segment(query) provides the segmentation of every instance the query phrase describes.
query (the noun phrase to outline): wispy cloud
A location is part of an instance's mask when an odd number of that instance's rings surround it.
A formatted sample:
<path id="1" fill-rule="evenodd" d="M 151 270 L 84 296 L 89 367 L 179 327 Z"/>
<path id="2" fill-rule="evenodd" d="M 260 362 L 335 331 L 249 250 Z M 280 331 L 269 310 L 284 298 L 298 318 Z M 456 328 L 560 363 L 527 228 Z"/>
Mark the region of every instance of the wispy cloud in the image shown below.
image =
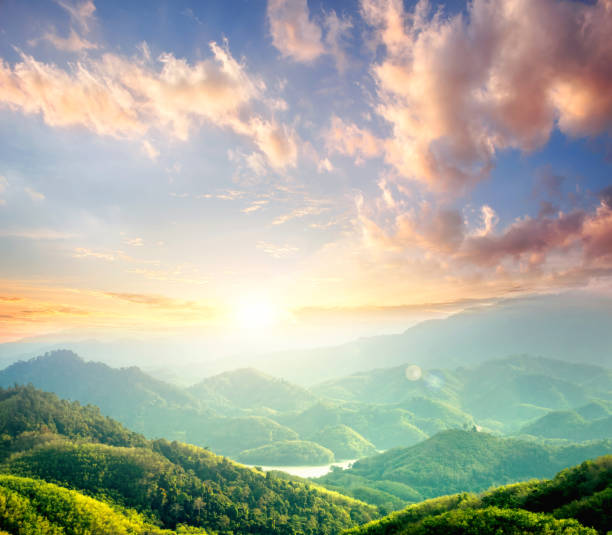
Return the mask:
<path id="1" fill-rule="evenodd" d="M 221 46 L 213 42 L 209 44 L 213 58 L 192 64 L 169 53 L 161 54 L 155 63 L 148 59 L 146 46 L 143 57 L 129 58 L 109 53 L 98 59 L 82 60 L 67 71 L 55 65 L 41 62 L 21 51 L 21 61 L 12 67 L 0 59 L 0 103 L 28 114 L 41 114 L 48 125 L 55 126 L 82 126 L 98 134 L 119 137 L 140 137 L 153 128 L 182 140 L 188 139 L 190 130 L 203 121 L 231 130 L 250 139 L 265 156 L 269 164 L 275 168 L 295 166 L 298 157 L 296 135 L 292 128 L 255 112 L 251 104 L 255 101 L 264 101 L 265 85 L 261 79 L 248 74 L 244 65 L 233 58 L 226 44 Z"/>
<path id="2" fill-rule="evenodd" d="M 29 196 L 31 200 L 35 202 L 39 202 L 45 200 L 45 195 L 30 187 L 25 187 L 24 189 L 25 193 Z"/>
<path id="3" fill-rule="evenodd" d="M 42 38 L 43 39 L 51 43 L 57 49 L 62 51 L 75 52 L 86 50 L 97 49 L 98 45 L 79 35 L 75 30 L 71 28 L 70 33 L 68 37 L 61 37 L 53 30 L 46 33 Z"/>
<path id="4" fill-rule="evenodd" d="M 68 240 L 79 236 L 80 234 L 64 232 L 48 228 L 43 228 L 27 229 L 24 228 L 20 229 L 0 229 L 0 237 L 21 238 L 35 240 Z"/>
<path id="5" fill-rule="evenodd" d="M 111 252 L 95 251 L 87 248 L 79 247 L 74 249 L 73 258 L 85 258 L 89 257 L 96 258 L 109 261 L 114 261 L 120 257 L 116 252 Z"/>
<path id="6" fill-rule="evenodd" d="M 261 250 L 267 254 L 275 258 L 280 259 L 292 256 L 296 254 L 299 250 L 299 248 L 288 244 L 279 245 L 264 241 L 258 241 L 256 247 Z"/>
<path id="7" fill-rule="evenodd" d="M 274 46 L 285 56 L 300 62 L 312 62 L 325 52 L 322 41 L 322 31 L 319 25 L 311 20 L 307 0 L 268 0 L 267 14 Z"/>
<path id="8" fill-rule="evenodd" d="M 338 117 L 332 117 L 330 128 L 325 135 L 327 150 L 331 153 L 338 153 L 353 157 L 357 164 L 361 163 L 366 159 L 382 156 L 384 152 L 384 141 L 378 138 L 369 131 L 361 128 L 352 123 L 348 124 Z"/>
<path id="9" fill-rule="evenodd" d="M 208 307 L 202 305 L 194 301 L 176 299 L 160 295 L 152 294 L 131 293 L 117 292 L 106 292 L 104 295 L 134 304 L 169 310 L 190 311 L 196 311 L 199 313 L 207 312 L 212 314 L 212 310 Z"/>
<path id="10" fill-rule="evenodd" d="M 308 6 L 307 0 L 268 0 L 267 13 L 273 44 L 284 56 L 295 61 L 305 63 L 311 63 L 324 55 L 331 55 L 334 59 L 339 72 L 343 72 L 349 64 L 344 41 L 346 35 L 353 26 L 349 18 L 341 18 L 332 10 L 319 22 L 312 19 Z"/>
<path id="11" fill-rule="evenodd" d="M 141 247 L 145 244 L 144 243 L 143 239 L 139 237 L 136 237 L 132 238 L 124 238 L 123 243 L 132 247 Z"/>
<path id="12" fill-rule="evenodd" d="M 242 212 L 247 214 L 250 213 L 261 210 L 265 205 L 269 203 L 269 201 L 267 200 L 256 200 L 258 201 L 253 201 L 250 205 L 242 209 Z"/>
<path id="13" fill-rule="evenodd" d="M 73 22 L 76 23 L 87 34 L 90 30 L 90 25 L 94 19 L 94 14 L 96 10 L 95 3 L 91 0 L 87 0 L 80 2 L 70 2 L 63 0 L 57 0 L 57 4 L 68 12 Z"/>
<path id="14" fill-rule="evenodd" d="M 142 148 L 145 153 L 152 161 L 156 161 L 160 153 L 158 149 L 153 146 L 148 140 L 144 140 L 142 143 Z"/>
<path id="15" fill-rule="evenodd" d="M 285 223 L 290 220 L 297 218 L 303 218 L 307 216 L 320 214 L 329 208 L 324 206 L 311 205 L 297 208 L 288 213 L 279 216 L 273 220 L 272 225 L 280 225 Z"/>

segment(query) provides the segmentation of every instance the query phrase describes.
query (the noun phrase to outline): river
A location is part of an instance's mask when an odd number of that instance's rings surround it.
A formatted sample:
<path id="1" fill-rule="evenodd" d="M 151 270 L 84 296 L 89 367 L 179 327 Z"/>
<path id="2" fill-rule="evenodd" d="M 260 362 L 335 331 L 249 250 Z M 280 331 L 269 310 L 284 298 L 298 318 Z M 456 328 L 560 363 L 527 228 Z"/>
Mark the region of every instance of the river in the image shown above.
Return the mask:
<path id="1" fill-rule="evenodd" d="M 297 476 L 305 478 L 311 478 L 320 477 L 330 472 L 334 466 L 344 469 L 350 468 L 356 459 L 339 462 L 337 462 L 325 465 L 313 466 L 261 466 L 263 471 L 282 471 Z"/>

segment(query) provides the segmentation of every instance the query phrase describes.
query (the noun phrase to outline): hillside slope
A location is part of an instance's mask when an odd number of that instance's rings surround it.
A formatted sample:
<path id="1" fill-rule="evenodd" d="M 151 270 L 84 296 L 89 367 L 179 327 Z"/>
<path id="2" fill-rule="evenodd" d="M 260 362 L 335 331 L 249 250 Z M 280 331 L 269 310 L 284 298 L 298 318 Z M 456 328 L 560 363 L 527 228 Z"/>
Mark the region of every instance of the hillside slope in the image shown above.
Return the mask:
<path id="1" fill-rule="evenodd" d="M 316 402 L 317 398 L 309 391 L 283 380 L 270 376 L 251 368 L 246 368 L 227 372 L 205 379 L 189 388 L 188 392 L 197 399 L 220 411 L 232 408 L 246 409 L 265 408 L 281 411 L 290 411 L 304 409 Z"/>
<path id="2" fill-rule="evenodd" d="M 40 389 L 53 392 L 62 398 L 99 406 L 103 415 L 114 418 L 130 428 L 152 438 L 164 437 L 188 442 L 212 449 L 226 455 L 235 455 L 244 450 L 258 447 L 276 440 L 293 440 L 298 438 L 296 432 L 264 416 L 251 416 L 229 417 L 217 414 L 185 390 L 154 379 L 137 368 L 114 369 L 104 364 L 87 362 L 70 351 L 56 351 L 28 361 L 15 363 L 0 372 L 0 387 L 31 384 Z"/>
<path id="3" fill-rule="evenodd" d="M 112 505 L 134 509 L 157 522 L 162 528 L 175 530 L 181 523 L 216 532 L 288 534 L 294 532 L 331 534 L 378 516 L 375 508 L 302 482 L 288 481 L 247 468 L 200 448 L 166 440 L 149 441 L 100 416 L 96 409 L 62 401 L 55 396 L 27 387 L 18 387 L 7 391 L 0 390 L 0 399 L 6 397 L 6 403 L 0 403 L 0 420 L 3 424 L 4 457 L 0 465 L 0 472 L 21 477 L 36 478 L 81 492 Z"/>
<path id="4" fill-rule="evenodd" d="M 334 471 L 318 479 L 317 482 L 329 488 L 387 507 L 397 507 L 399 500 L 410 502 L 463 491 L 480 492 L 492 486 L 534 478 L 550 477 L 560 470 L 596 456 L 612 453 L 612 440 L 601 441 L 576 445 L 556 446 L 521 440 L 498 437 L 473 431 L 450 430 L 439 433 L 427 440 L 409 448 L 398 448 L 356 462 L 350 470 Z"/>
<path id="5" fill-rule="evenodd" d="M 612 456 L 608 455 L 562 471 L 550 480 L 520 483 L 497 488 L 478 496 L 465 493 L 433 499 L 411 506 L 368 524 L 347 531 L 344 535 L 411 535 L 496 533 L 502 535 L 523 533 L 557 535 L 596 534 L 606 535 L 612 528 L 612 517 L 609 513 L 612 508 Z"/>

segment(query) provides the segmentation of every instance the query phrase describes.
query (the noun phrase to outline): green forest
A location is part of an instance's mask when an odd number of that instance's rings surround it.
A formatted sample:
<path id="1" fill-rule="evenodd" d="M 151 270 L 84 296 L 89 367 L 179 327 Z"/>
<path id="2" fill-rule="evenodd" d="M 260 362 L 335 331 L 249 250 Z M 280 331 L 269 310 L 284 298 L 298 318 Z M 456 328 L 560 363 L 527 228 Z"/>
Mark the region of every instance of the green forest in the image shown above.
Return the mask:
<path id="1" fill-rule="evenodd" d="M 0 487 L 0 527 L 10 534 L 241 533 L 335 534 L 349 529 L 348 533 L 489 533 L 503 526 L 503 533 L 605 533 L 610 527 L 609 508 L 611 504 L 612 456 L 608 455 L 563 471 L 550 481 L 535 480 L 497 488 L 480 495 L 464 493 L 423 501 L 384 518 L 385 506 L 367 505 L 367 491 L 362 502 L 299 479 L 247 468 L 204 449 L 163 439 L 151 441 L 102 415 L 96 407 L 61 400 L 56 396 L 28 386 L 0 390 L 0 433 L 2 440 Z M 456 473 L 469 473 L 473 476 L 485 450 L 510 468 L 502 477 L 520 478 L 523 473 L 511 471 L 525 464 L 534 452 L 524 452 L 517 441 L 506 441 L 473 431 L 449 431 L 425 442 L 422 451 L 394 451 L 359 462 L 352 470 L 370 474 L 377 469 L 390 490 L 402 495 L 399 480 L 410 470 L 411 480 L 423 482 L 404 494 L 405 501 L 416 501 L 424 497 L 449 493 L 453 488 L 440 485 L 440 471 L 449 452 L 431 440 L 444 441 L 472 454 L 471 461 L 454 456 Z M 588 452 L 565 446 L 537 450 L 533 461 L 546 470 L 582 455 L 596 456 L 601 445 L 584 445 Z M 484 475 L 471 485 L 458 479 L 454 484 L 469 490 L 478 484 L 490 486 Z M 413 469 L 405 461 L 408 456 L 413 460 Z M 433 452 L 439 451 L 437 467 Z M 338 470 L 326 478 L 343 474 Z"/>
<path id="2" fill-rule="evenodd" d="M 594 367 L 565 366 L 543 359 L 519 357 L 482 364 L 475 370 L 485 375 L 507 406 L 478 407 L 485 392 L 475 390 L 469 370 L 430 372 L 439 379 L 434 388 L 402 379 L 397 385 L 394 370 L 378 370 L 304 389 L 249 369 L 224 373 L 186 389 L 159 382 L 136 368 L 114 369 L 102 364 L 86 362 L 70 352 L 55 352 L 27 362 L 19 362 L 0 373 L 0 421 L 1 529 L 10 534 L 200 533 L 229 534 L 450 533 L 607 533 L 609 520 L 612 441 L 607 427 L 612 411 L 606 375 Z M 358 459 L 347 469 L 335 467 L 324 477 L 309 479 L 248 467 L 326 464 L 343 459 Z M 518 403 L 543 373 L 549 378 L 538 393 L 530 393 L 532 404 Z M 29 382 L 60 393 L 71 401 L 35 387 Z M 358 402 L 362 396 L 377 403 Z M 232 388 L 241 393 L 233 400 Z"/>
<path id="3" fill-rule="evenodd" d="M 179 387 L 156 379 L 137 368 L 113 368 L 101 363 L 87 362 L 70 351 L 54 351 L 37 358 L 15 363 L 0 372 L 0 387 L 29 384 L 67 399 L 97 406 L 102 412 L 150 439 L 163 438 L 190 443 L 250 464 L 277 465 L 313 465 L 362 458 L 384 450 L 415 445 L 442 431 L 474 428 L 497 435 L 578 442 L 610 438 L 612 431 L 612 372 L 602 367 L 566 363 L 542 358 L 518 356 L 488 361 L 469 368 L 425 370 L 418 381 L 407 380 L 404 366 L 357 373 L 304 388 L 249 368 L 226 372 L 205 379 L 188 388 Z"/>

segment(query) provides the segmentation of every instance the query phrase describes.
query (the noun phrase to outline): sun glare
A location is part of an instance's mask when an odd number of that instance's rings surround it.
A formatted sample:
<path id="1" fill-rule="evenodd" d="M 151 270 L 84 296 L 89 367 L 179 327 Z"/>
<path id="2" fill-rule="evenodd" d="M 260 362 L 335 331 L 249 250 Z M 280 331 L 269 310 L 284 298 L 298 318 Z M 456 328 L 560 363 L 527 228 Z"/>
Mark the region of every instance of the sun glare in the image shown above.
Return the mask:
<path id="1" fill-rule="evenodd" d="M 250 300 L 241 303 L 236 307 L 235 314 L 235 321 L 240 327 L 247 328 L 261 328 L 270 327 L 278 323 L 279 317 L 279 311 L 274 305 L 264 300 Z"/>

